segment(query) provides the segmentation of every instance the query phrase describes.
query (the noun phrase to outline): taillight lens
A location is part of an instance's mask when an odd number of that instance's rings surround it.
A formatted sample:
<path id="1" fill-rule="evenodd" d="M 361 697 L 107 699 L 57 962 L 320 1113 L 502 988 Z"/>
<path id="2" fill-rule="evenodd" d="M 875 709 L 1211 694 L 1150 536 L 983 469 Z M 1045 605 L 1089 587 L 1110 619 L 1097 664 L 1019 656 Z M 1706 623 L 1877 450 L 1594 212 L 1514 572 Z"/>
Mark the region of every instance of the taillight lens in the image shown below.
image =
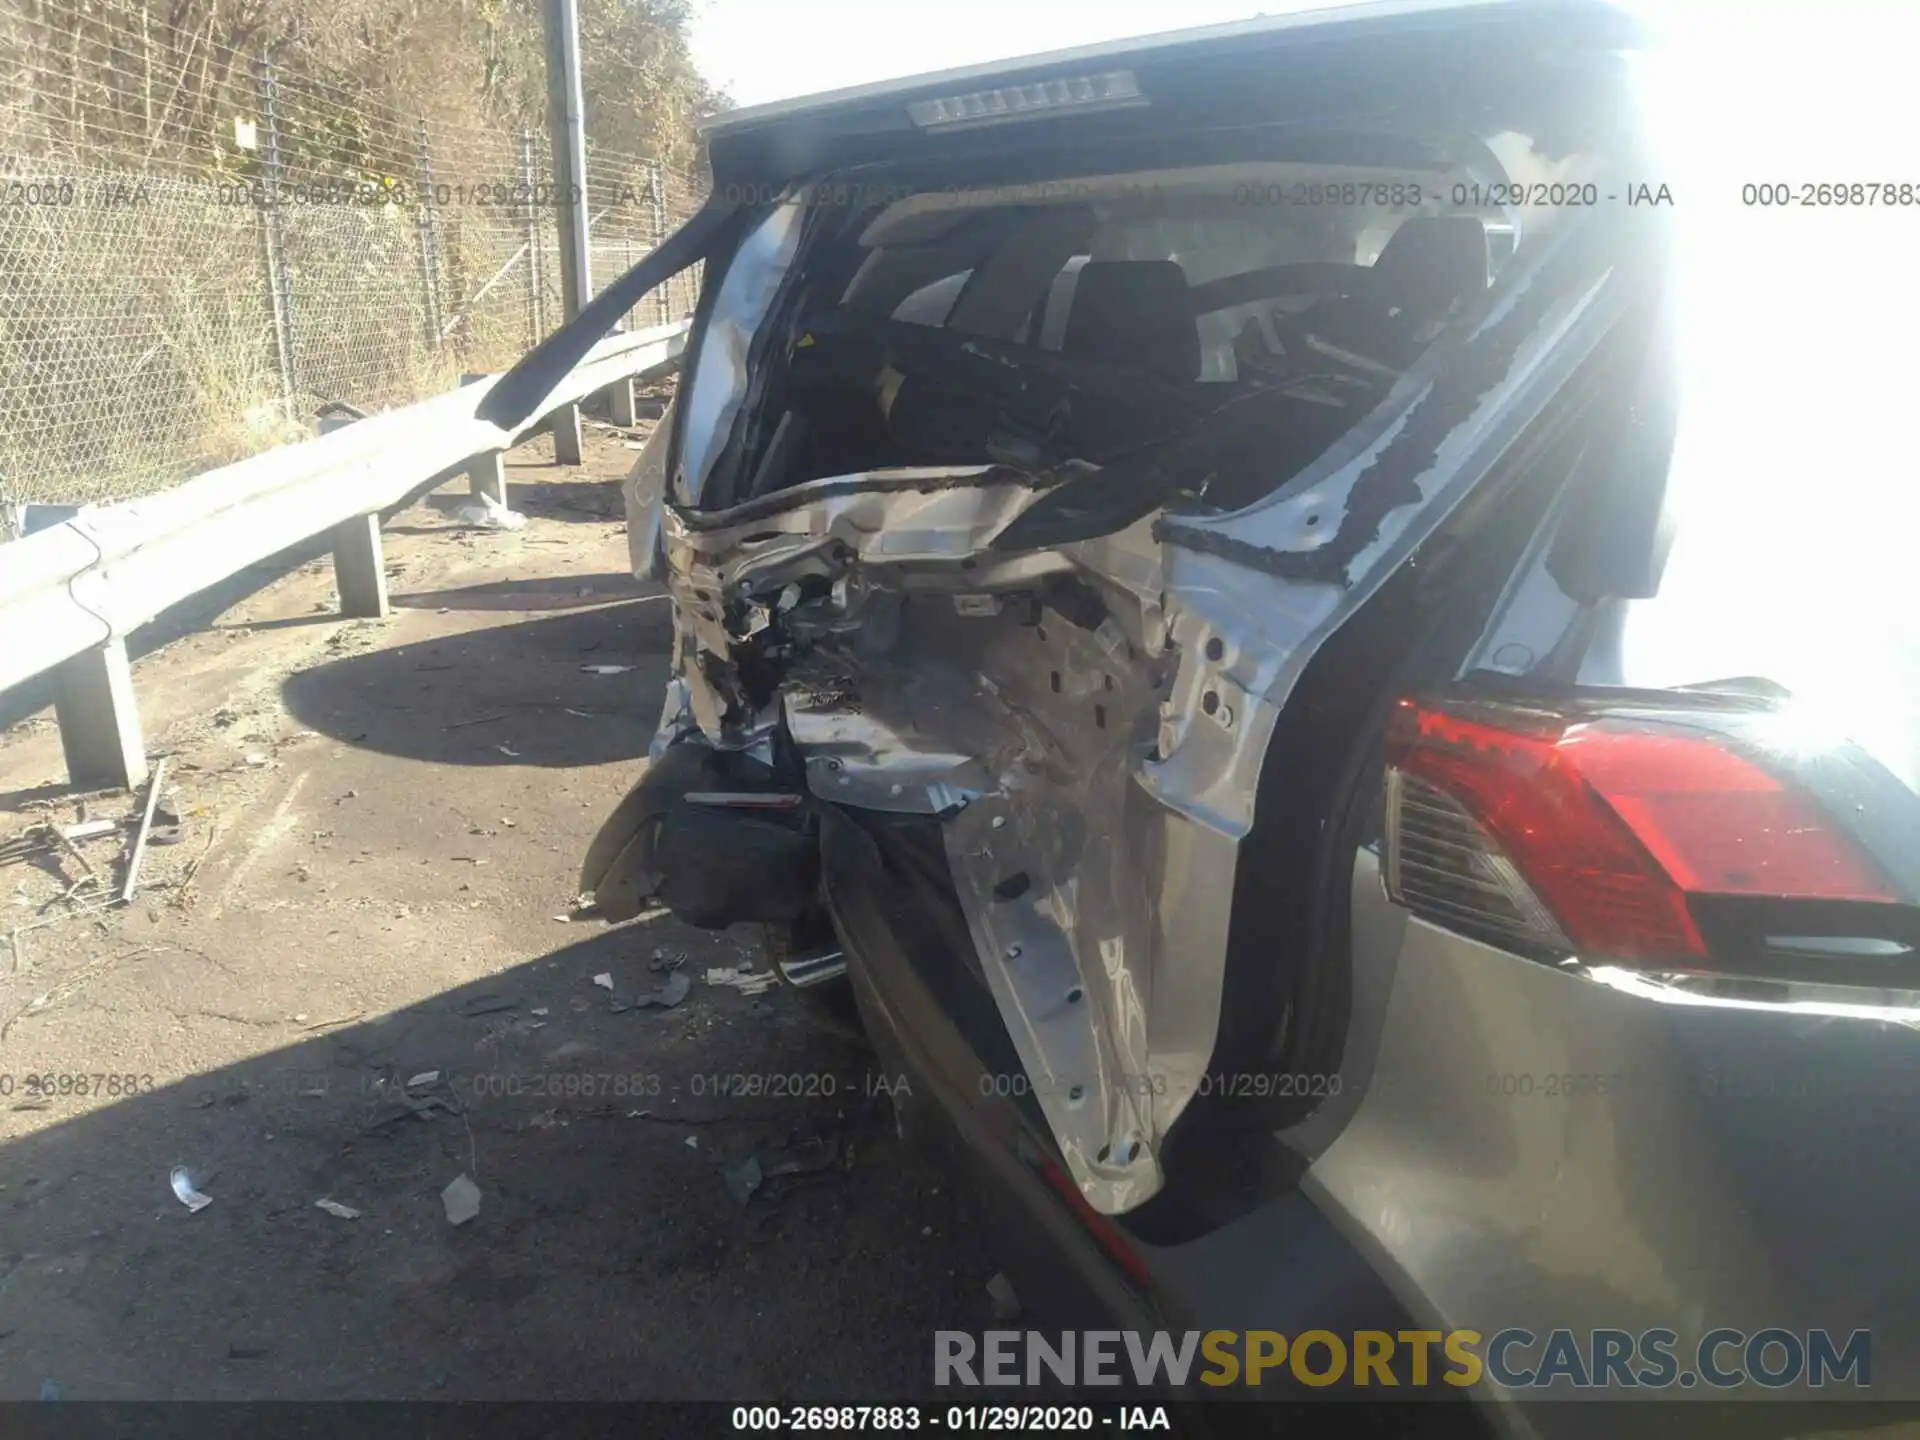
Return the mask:
<path id="1" fill-rule="evenodd" d="M 1880 872 L 1805 794 L 1707 730 L 1646 718 L 1570 713 L 1485 702 L 1421 702 L 1402 700 L 1390 726 L 1386 879 L 1393 898 L 1439 923 L 1500 943 L 1634 963 L 1700 964 L 1710 953 L 1689 901 L 1710 896 L 1897 902 L 1900 898 Z"/>

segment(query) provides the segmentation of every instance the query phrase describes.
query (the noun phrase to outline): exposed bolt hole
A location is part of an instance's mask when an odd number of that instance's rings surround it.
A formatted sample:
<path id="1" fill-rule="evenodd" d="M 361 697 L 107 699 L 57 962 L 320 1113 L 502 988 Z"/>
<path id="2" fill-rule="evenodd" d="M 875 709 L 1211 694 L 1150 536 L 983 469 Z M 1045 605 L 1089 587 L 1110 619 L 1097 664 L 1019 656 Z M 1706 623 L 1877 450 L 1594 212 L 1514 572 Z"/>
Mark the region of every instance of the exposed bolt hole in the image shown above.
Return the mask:
<path id="1" fill-rule="evenodd" d="M 1208 691 L 1203 695 L 1202 708 L 1207 715 L 1212 716 L 1217 712 L 1220 706 L 1220 698 L 1216 691 Z"/>
<path id="2" fill-rule="evenodd" d="M 1062 681 L 1060 673 L 1057 670 L 1050 672 L 1050 682 L 1051 688 L 1054 693 L 1061 693 L 1062 689 Z"/>
<path id="3" fill-rule="evenodd" d="M 1139 1150 L 1139 1143 L 1135 1141 L 1128 1141 L 1123 1153 L 1123 1162 L 1130 1163 L 1137 1157 Z"/>
<path id="4" fill-rule="evenodd" d="M 1022 947 L 1016 944 L 1005 947 L 1004 955 L 1009 959 L 1019 959 L 1022 953 Z"/>
<path id="5" fill-rule="evenodd" d="M 1067 992 L 1066 999 L 1068 1004 L 1079 1004 L 1084 997 L 1084 991 L 1082 987 L 1076 985 Z"/>
<path id="6" fill-rule="evenodd" d="M 1047 640 L 1047 633 L 1044 625 L 1035 625 L 1035 632 L 1038 639 L 1043 642 Z"/>
<path id="7" fill-rule="evenodd" d="M 1097 728 L 1105 728 L 1106 720 L 1106 714 L 1105 707 L 1101 705 L 1095 705 L 1094 710 L 1095 723 Z"/>
<path id="8" fill-rule="evenodd" d="M 1213 637 L 1206 642 L 1205 649 L 1206 658 L 1211 661 L 1220 661 L 1224 656 L 1224 642 L 1218 637 Z"/>
<path id="9" fill-rule="evenodd" d="M 1018 898 L 1027 892 L 1031 885 L 1030 878 L 1026 872 L 1016 872 L 1000 880 L 995 886 L 992 893 L 997 900 L 1010 901 Z"/>
<path id="10" fill-rule="evenodd" d="M 1085 1092 L 1084 1086 L 1076 1084 L 1069 1089 L 1068 1096 L 1069 1100 L 1076 1103 L 1080 1101 L 1084 1098 Z"/>
<path id="11" fill-rule="evenodd" d="M 961 568 L 966 571 L 971 571 L 977 568 L 977 560 L 971 557 L 964 557 L 961 562 Z"/>
<path id="12" fill-rule="evenodd" d="M 1310 513 L 1304 517 L 1304 524 L 1308 527 L 1316 527 L 1320 520 L 1319 514 L 1315 513 Z"/>
<path id="13" fill-rule="evenodd" d="M 1111 1146 L 1103 1144 L 1096 1153 L 1096 1160 L 1101 1163 L 1107 1162 L 1111 1153 Z"/>

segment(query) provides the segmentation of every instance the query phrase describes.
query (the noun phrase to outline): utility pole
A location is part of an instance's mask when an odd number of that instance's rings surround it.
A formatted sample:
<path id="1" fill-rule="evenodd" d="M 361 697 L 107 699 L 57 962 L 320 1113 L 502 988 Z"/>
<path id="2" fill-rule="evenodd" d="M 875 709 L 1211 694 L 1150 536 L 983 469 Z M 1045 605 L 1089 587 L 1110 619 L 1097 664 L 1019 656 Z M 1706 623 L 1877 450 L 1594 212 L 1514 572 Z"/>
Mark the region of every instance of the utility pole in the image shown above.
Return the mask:
<path id="1" fill-rule="evenodd" d="M 552 194 L 559 229 L 563 324 L 575 318 L 591 296 L 583 89 L 580 62 L 578 0 L 546 0 L 544 9 L 549 100 L 550 149 L 554 168 Z M 552 416 L 556 459 L 561 464 L 579 464 L 582 458 L 579 407 L 570 404 Z"/>

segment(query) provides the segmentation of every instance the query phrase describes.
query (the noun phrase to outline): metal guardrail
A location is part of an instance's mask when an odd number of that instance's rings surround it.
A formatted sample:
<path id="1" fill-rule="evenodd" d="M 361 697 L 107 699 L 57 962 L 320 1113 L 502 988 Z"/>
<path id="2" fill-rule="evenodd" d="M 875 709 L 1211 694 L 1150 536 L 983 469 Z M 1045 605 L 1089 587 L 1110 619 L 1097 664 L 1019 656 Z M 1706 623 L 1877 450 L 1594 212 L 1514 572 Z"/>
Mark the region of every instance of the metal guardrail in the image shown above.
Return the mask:
<path id="1" fill-rule="evenodd" d="M 42 673 L 52 672 L 56 711 L 71 782 L 78 786 L 137 786 L 147 772 L 125 643 L 128 634 L 170 607 L 301 541 L 331 530 L 343 614 L 384 616 L 388 608 L 379 536 L 380 514 L 437 477 L 465 467 L 475 493 L 505 502 L 501 455 L 536 431 L 553 426 L 560 459 L 579 459 L 578 402 L 602 390 L 612 391 L 616 422 L 632 422 L 632 381 L 676 366 L 689 328 L 683 322 L 605 338 L 556 386 L 533 417 L 509 433 L 475 416 L 476 406 L 499 377 L 489 376 L 425 402 L 368 417 L 315 439 L 271 450 L 145 498 L 85 509 L 70 519 L 0 547 L 0 692 Z"/>

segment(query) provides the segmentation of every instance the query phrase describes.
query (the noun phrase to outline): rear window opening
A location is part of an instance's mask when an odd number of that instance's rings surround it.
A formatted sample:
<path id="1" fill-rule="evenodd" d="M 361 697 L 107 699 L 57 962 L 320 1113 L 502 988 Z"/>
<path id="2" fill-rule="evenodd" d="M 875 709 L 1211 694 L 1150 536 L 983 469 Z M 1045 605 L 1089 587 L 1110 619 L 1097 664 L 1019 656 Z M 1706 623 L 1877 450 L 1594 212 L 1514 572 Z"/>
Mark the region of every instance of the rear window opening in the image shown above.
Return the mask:
<path id="1" fill-rule="evenodd" d="M 1507 211 L 1469 204 L 1487 189 L 1456 168 L 1386 169 L 1291 163 L 1242 163 L 918 193 L 860 212 L 817 204 L 807 219 L 783 302 L 769 322 L 759 380 L 718 469 L 732 472 L 702 502 L 721 506 L 812 480 L 903 467 L 1004 465 L 1029 473 L 1163 459 L 1182 472 L 1164 492 L 1179 509 L 1235 510 L 1299 473 L 1376 405 L 1449 323 L 1482 298 L 1517 250 L 1518 221 Z"/>

